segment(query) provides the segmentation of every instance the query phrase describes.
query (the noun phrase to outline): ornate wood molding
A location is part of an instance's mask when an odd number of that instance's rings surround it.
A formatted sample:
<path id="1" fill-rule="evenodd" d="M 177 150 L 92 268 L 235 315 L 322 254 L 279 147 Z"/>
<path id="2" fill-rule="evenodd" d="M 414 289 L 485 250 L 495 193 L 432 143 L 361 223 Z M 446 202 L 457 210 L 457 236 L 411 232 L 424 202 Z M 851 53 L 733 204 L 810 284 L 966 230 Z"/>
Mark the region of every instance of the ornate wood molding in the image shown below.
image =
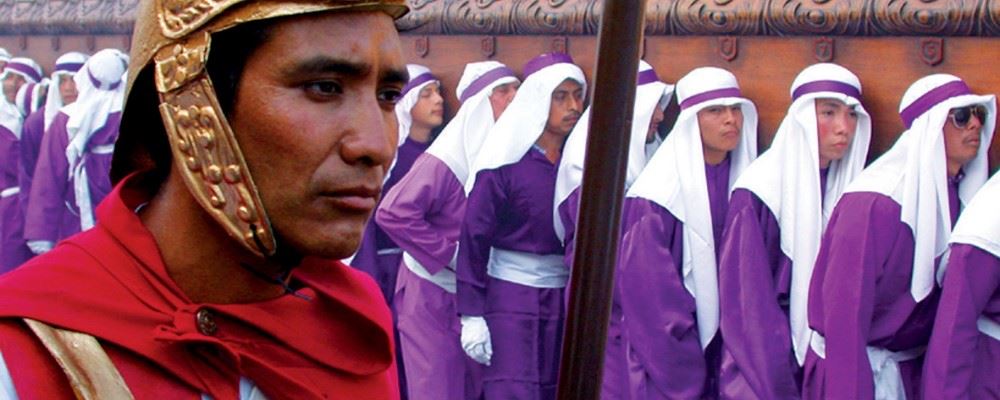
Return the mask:
<path id="1" fill-rule="evenodd" d="M 834 36 L 1000 36 L 1000 0 L 647 0 L 646 33 L 652 35 L 728 35 L 783 36 L 811 35 Z M 601 9 L 600 0 L 409 0 L 412 11 L 397 23 L 401 30 L 420 35 L 456 34 L 481 35 L 596 35 Z M 0 34 L 125 34 L 131 32 L 136 6 L 140 0 L 0 0 Z"/>

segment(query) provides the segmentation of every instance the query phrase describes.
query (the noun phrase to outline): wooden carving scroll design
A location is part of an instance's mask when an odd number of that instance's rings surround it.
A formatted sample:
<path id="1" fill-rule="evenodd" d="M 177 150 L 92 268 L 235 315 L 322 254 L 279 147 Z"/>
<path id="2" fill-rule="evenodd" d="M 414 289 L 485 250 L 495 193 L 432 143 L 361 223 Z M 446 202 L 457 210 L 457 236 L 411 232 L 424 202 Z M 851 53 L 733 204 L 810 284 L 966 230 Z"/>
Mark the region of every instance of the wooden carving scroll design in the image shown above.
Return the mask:
<path id="1" fill-rule="evenodd" d="M 646 33 L 652 35 L 734 35 L 779 36 L 813 35 L 830 36 L 1000 36 L 1000 1 L 992 0 L 647 0 Z M 425 35 L 450 34 L 485 35 L 596 35 L 602 7 L 600 0 L 410 0 L 411 12 L 396 23 L 402 31 Z M 131 31 L 138 2 L 148 0 L 0 0 L 0 34 L 126 34 Z M 238 0 L 159 0 L 168 11 L 161 22 L 169 32 L 179 33 L 198 21 L 212 17 L 221 5 Z"/>

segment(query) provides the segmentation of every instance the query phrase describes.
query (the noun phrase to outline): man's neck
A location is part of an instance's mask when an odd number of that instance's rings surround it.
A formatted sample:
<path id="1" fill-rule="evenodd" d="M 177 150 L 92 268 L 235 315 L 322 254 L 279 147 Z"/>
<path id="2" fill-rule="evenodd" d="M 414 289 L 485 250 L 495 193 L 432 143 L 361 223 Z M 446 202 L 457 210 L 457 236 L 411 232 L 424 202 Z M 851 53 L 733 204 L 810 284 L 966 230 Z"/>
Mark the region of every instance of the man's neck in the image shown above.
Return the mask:
<path id="1" fill-rule="evenodd" d="M 415 125 L 411 127 L 408 138 L 420 143 L 426 143 L 430 140 L 431 130 L 430 128 Z"/>
<path id="2" fill-rule="evenodd" d="M 142 211 L 140 216 L 145 226 L 155 238 L 168 274 L 192 302 L 224 304 L 257 302 L 275 298 L 284 294 L 284 288 L 253 273 L 247 268 L 252 268 L 269 276 L 277 276 L 280 272 L 280 267 L 259 258 L 243 248 L 222 229 L 215 220 L 202 209 L 189 192 L 177 173 L 172 173 L 156 195 Z"/>
<path id="3" fill-rule="evenodd" d="M 546 130 L 545 130 L 535 143 L 538 146 L 543 149 L 549 161 L 555 164 L 559 161 L 563 144 L 565 140 L 565 137 L 556 133 Z"/>
<path id="4" fill-rule="evenodd" d="M 957 176 L 961 170 L 963 166 L 963 164 L 955 162 L 950 161 L 946 161 L 947 165 L 947 173 L 949 178 L 953 178 Z"/>
<path id="5" fill-rule="evenodd" d="M 724 151 L 718 151 L 706 149 L 704 151 L 704 160 L 706 164 L 711 165 L 717 165 L 723 162 L 728 157 L 728 152 Z"/>

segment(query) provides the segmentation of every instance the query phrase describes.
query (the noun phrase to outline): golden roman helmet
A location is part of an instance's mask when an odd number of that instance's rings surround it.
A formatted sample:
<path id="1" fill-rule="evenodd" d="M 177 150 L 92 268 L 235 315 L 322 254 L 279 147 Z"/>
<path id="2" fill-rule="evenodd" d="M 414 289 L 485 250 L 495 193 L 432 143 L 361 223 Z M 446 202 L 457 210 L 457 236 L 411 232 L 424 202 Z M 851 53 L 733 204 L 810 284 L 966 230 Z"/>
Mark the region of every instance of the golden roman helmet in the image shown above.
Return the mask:
<path id="1" fill-rule="evenodd" d="M 129 109 L 136 97 L 151 96 L 146 87 L 135 87 L 139 73 L 151 73 L 172 161 L 196 200 L 226 231 L 246 248 L 263 257 L 273 256 L 276 250 L 275 236 L 246 162 L 218 100 L 206 68 L 210 50 L 212 34 L 251 21 L 329 11 L 382 11 L 397 19 L 409 11 L 403 0 L 143 0 L 138 8 L 131 51 L 125 112 L 112 167 L 112 179 L 117 181 L 132 172 L 150 167 L 151 146 L 165 146 L 163 139 L 149 133 L 147 118 L 135 117 L 143 110 Z"/>

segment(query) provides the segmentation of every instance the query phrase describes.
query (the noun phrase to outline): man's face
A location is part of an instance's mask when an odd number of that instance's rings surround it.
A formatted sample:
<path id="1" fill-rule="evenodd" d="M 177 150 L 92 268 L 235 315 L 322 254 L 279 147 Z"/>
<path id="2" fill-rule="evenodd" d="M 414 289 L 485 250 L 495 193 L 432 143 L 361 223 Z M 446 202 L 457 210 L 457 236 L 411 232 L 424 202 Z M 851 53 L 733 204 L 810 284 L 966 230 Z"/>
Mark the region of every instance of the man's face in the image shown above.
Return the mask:
<path id="1" fill-rule="evenodd" d="M 584 97 L 582 85 L 574 80 L 570 79 L 566 79 L 558 86 L 554 90 L 551 95 L 551 104 L 545 130 L 556 135 L 563 137 L 567 136 L 580 118 L 584 106 L 583 103 Z"/>
<path id="2" fill-rule="evenodd" d="M 505 84 L 499 85 L 494 88 L 489 97 L 490 103 L 492 107 L 494 120 L 498 119 L 509 105 L 515 96 L 516 93 L 519 86 L 519 82 L 511 82 Z"/>
<path id="3" fill-rule="evenodd" d="M 704 108 L 696 114 L 704 148 L 710 152 L 718 152 L 725 153 L 733 150 L 738 146 L 742 131 L 743 117 L 742 108 L 738 103 L 734 105 L 715 105 Z"/>
<path id="4" fill-rule="evenodd" d="M 432 129 L 442 124 L 443 120 L 443 99 L 440 94 L 440 88 L 439 84 L 435 82 L 431 82 L 423 87 L 418 96 L 418 101 L 411 110 L 411 115 L 414 126 L 420 127 L 428 129 Z"/>
<path id="5" fill-rule="evenodd" d="M 658 104 L 654 106 L 652 117 L 649 125 L 647 134 L 645 139 L 645 143 L 652 143 L 658 130 L 660 124 L 664 119 L 664 111 Z"/>
<path id="6" fill-rule="evenodd" d="M 357 247 L 364 227 L 378 199 L 384 174 L 393 158 L 398 135 L 394 106 L 406 81 L 407 74 L 398 36 L 391 17 L 381 12 L 350 12 L 300 16 L 278 21 L 273 26 L 268 39 L 247 60 L 234 103 L 232 126 L 256 183 L 276 235 L 288 246 L 303 255 L 337 258 L 349 256 Z"/>
<path id="7" fill-rule="evenodd" d="M 949 115 L 944 124 L 943 131 L 946 157 L 949 164 L 958 165 L 964 165 L 976 157 L 981 143 L 980 131 L 982 127 L 982 119 L 985 115 L 985 107 L 979 106 L 980 112 L 969 112 L 973 108 L 955 109 L 949 110 Z"/>
<path id="8" fill-rule="evenodd" d="M 843 159 L 856 133 L 858 119 L 858 115 L 854 108 L 837 99 L 821 98 L 815 100 L 815 110 L 817 122 L 818 140 L 818 150 L 820 167 L 826 168 L 831 161 Z"/>
<path id="9" fill-rule="evenodd" d="M 6 76 L 3 81 L 3 93 L 5 97 L 10 104 L 14 104 L 16 99 L 16 95 L 21 86 L 27 82 L 24 77 L 17 73 L 10 72 L 6 74 Z"/>
<path id="10" fill-rule="evenodd" d="M 65 106 L 76 101 L 78 93 L 73 75 L 63 74 L 59 76 L 59 93 Z"/>

